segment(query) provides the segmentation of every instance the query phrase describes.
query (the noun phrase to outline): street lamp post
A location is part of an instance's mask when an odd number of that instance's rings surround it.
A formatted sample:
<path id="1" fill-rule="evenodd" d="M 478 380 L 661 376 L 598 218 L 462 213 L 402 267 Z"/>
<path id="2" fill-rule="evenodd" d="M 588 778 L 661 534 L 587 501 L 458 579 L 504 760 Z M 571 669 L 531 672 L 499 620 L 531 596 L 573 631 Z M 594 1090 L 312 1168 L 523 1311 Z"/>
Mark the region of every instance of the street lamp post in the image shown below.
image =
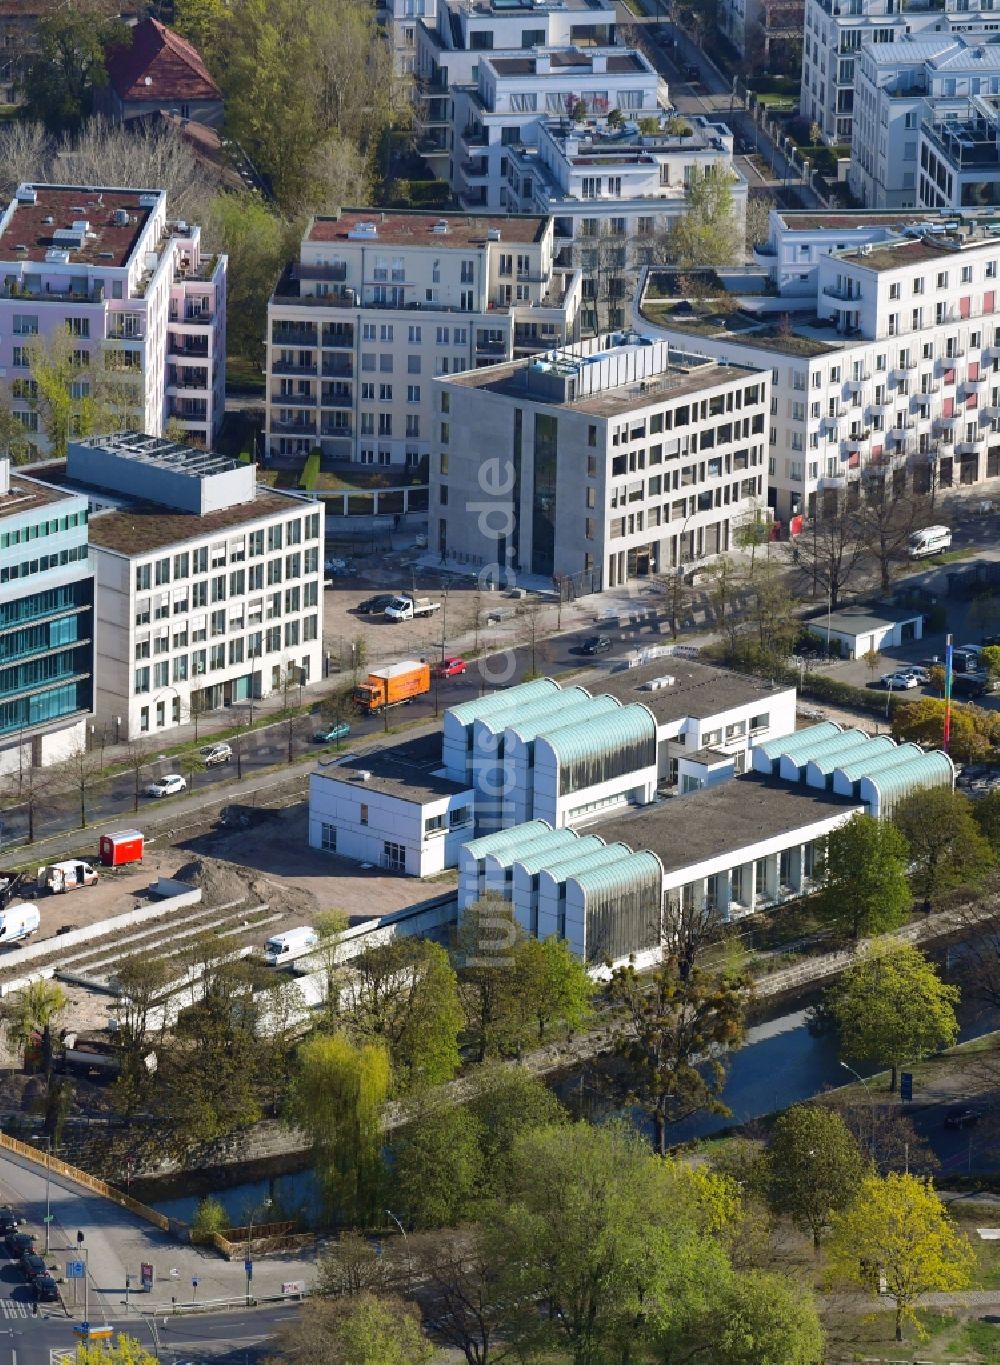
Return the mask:
<path id="1" fill-rule="evenodd" d="M 406 1252 L 411 1281 L 413 1276 L 412 1261 L 407 1235 L 404 1227 L 400 1219 L 387 1207 L 386 1212 L 396 1225 L 402 1235 Z"/>
<path id="2" fill-rule="evenodd" d="M 261 1212 L 271 1206 L 272 1200 L 268 1197 L 252 1209 L 248 1221 L 247 1249 L 246 1264 L 246 1304 L 250 1307 L 251 1299 L 252 1267 L 252 1241 L 254 1218 Z"/>
<path id="3" fill-rule="evenodd" d="M 46 1137 L 45 1187 L 46 1210 L 45 1215 L 45 1234 L 43 1255 L 48 1256 L 49 1250 L 51 1215 L 50 1191 L 51 1137 Z"/>
<path id="4" fill-rule="evenodd" d="M 845 1062 L 841 1060 L 839 1065 L 851 1074 L 862 1084 L 869 1099 L 871 1119 L 870 1155 L 874 1158 L 876 1143 L 876 1113 L 874 1097 L 869 1085 L 862 1076 Z"/>

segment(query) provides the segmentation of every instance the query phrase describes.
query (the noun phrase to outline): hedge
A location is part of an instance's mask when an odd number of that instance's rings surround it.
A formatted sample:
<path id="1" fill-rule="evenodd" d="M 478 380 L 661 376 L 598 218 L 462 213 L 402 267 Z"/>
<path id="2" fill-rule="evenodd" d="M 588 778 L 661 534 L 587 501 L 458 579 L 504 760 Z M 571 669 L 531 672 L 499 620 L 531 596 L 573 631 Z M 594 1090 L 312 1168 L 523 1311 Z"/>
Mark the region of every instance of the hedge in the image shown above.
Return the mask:
<path id="1" fill-rule="evenodd" d="M 885 718 L 887 703 L 890 717 L 897 704 L 906 699 L 891 693 L 885 695 L 817 673 L 805 673 L 800 676 L 799 670 L 777 661 L 763 665 L 740 656 L 723 653 L 721 661 L 734 670 L 768 677 L 774 682 L 796 687 L 801 697 L 841 706 L 875 716 Z"/>
<path id="2" fill-rule="evenodd" d="M 317 483 L 320 470 L 321 454 L 320 450 L 313 450 L 305 461 L 300 478 L 300 487 L 307 491 L 313 491 Z"/>

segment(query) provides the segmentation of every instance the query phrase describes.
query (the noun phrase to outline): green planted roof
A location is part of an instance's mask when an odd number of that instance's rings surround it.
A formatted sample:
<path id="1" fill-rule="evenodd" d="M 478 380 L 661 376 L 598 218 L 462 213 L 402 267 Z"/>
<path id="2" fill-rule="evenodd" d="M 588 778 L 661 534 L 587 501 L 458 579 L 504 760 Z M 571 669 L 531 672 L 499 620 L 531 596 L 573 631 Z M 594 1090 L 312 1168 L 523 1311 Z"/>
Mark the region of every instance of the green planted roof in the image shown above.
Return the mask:
<path id="1" fill-rule="evenodd" d="M 550 708 L 542 715 L 527 715 L 508 722 L 508 728 L 524 742 L 529 742 L 541 734 L 547 735 L 557 726 L 560 730 L 571 724 L 588 721 L 610 711 L 621 709 L 619 701 L 609 696 L 602 695 L 568 702 L 558 708 Z"/>
<path id="2" fill-rule="evenodd" d="M 623 746 L 650 738 L 655 746 L 655 722 L 647 709 L 637 703 L 614 708 L 595 718 L 540 732 L 537 737 L 550 745 L 561 764 L 569 764 L 601 752 L 614 752 Z"/>
<path id="3" fill-rule="evenodd" d="M 561 691 L 557 682 L 548 678 L 540 678 L 461 703 L 449 708 L 445 714 L 453 717 L 464 727 L 479 719 L 487 719 L 507 709 L 516 707 L 544 694 Z"/>
<path id="4" fill-rule="evenodd" d="M 834 722 L 824 721 L 794 732 L 786 736 L 773 739 L 755 747 L 769 759 L 773 761 L 783 756 L 797 757 L 799 753 L 808 751 L 822 741 L 836 736 L 842 733 L 842 727 Z"/>
<path id="5" fill-rule="evenodd" d="M 508 847 L 514 848 L 538 837 L 541 833 L 550 831 L 551 827 L 545 820 L 534 820 L 472 839 L 465 843 L 464 847 L 477 859 L 504 851 Z"/>

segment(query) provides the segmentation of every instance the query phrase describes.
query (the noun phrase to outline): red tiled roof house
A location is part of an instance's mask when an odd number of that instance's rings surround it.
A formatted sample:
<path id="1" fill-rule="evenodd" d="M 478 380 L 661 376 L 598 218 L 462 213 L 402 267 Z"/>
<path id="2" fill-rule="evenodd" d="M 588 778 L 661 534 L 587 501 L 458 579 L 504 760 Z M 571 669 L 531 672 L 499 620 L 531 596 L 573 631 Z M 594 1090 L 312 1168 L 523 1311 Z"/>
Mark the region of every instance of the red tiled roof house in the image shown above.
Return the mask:
<path id="1" fill-rule="evenodd" d="M 221 91 L 209 73 L 199 53 L 191 43 L 155 19 L 146 19 L 132 28 L 132 43 L 128 46 L 112 48 L 107 55 L 108 85 L 98 93 L 98 103 L 104 115 L 117 120 L 127 120 L 159 111 L 215 127 L 222 125 L 224 107 Z"/>

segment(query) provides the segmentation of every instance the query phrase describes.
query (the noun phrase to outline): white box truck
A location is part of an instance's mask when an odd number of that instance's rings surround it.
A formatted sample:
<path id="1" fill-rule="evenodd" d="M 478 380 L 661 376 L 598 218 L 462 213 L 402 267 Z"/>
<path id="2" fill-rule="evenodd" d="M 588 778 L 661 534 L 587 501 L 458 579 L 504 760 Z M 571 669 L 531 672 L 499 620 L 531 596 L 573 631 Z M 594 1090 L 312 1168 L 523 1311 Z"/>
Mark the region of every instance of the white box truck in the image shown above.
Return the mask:
<path id="1" fill-rule="evenodd" d="M 909 555 L 911 559 L 931 556 L 949 548 L 952 543 L 952 532 L 947 526 L 939 525 L 932 525 L 912 532 L 909 537 Z"/>
<path id="2" fill-rule="evenodd" d="M 273 936 L 266 941 L 264 952 L 265 963 L 272 966 L 280 966 L 306 954 L 318 944 L 319 936 L 314 928 L 307 926 L 302 926 Z"/>
<path id="3" fill-rule="evenodd" d="M 39 890 L 47 890 L 54 894 L 62 893 L 75 889 L 96 884 L 98 880 L 98 872 L 87 862 L 79 860 L 68 860 L 38 868 L 37 885 Z"/>
<path id="4" fill-rule="evenodd" d="M 6 908 L 0 915 L 0 943 L 14 942 L 30 936 L 36 932 L 40 925 L 40 912 L 34 903 L 22 903 Z"/>

